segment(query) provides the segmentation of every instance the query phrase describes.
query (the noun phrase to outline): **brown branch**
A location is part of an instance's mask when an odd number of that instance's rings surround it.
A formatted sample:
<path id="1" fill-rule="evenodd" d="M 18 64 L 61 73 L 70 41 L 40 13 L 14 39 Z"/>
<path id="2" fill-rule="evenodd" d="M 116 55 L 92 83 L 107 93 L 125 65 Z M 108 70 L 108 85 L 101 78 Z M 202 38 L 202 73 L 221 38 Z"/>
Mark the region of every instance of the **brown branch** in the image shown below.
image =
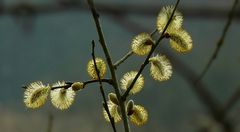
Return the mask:
<path id="1" fill-rule="evenodd" d="M 119 88 L 118 87 L 118 83 L 115 72 L 114 66 L 110 55 L 107 47 L 106 44 L 102 30 L 99 20 L 99 15 L 96 10 L 94 5 L 93 0 L 88 0 L 88 4 L 92 14 L 96 27 L 100 43 L 106 58 L 110 71 L 113 83 L 113 86 L 115 90 L 115 92 L 119 102 L 119 106 L 120 108 L 123 121 L 125 132 L 130 132 L 130 127 L 128 121 L 126 112 L 125 107 L 125 100 L 124 102 L 121 98 L 121 92 Z"/>
<path id="2" fill-rule="evenodd" d="M 94 64 L 94 65 L 97 75 L 99 82 L 100 91 L 103 99 L 103 106 L 106 111 L 112 127 L 114 132 L 117 132 L 115 125 L 114 118 L 111 116 L 109 108 L 107 102 L 105 93 L 103 87 L 102 82 L 100 76 L 100 72 L 98 68 L 97 67 L 95 53 L 95 49 L 94 51 L 95 47 L 95 43 L 96 42 L 92 41 L 92 57 Z"/>
<path id="3" fill-rule="evenodd" d="M 224 43 L 225 39 L 225 38 L 233 20 L 235 12 L 236 9 L 238 4 L 238 0 L 234 0 L 234 2 L 230 11 L 228 15 L 228 19 L 226 23 L 221 36 L 216 45 L 216 47 L 213 53 L 204 69 L 197 80 L 196 79 L 196 83 L 203 78 L 210 68 L 214 61 L 217 57 L 220 51 L 220 50 Z"/>
<path id="4" fill-rule="evenodd" d="M 162 34 L 161 35 L 154 45 L 153 45 L 151 50 L 147 56 L 145 60 L 138 71 L 137 75 L 135 77 L 130 85 L 127 89 L 123 96 L 122 97 L 123 100 L 127 100 L 126 99 L 129 94 L 129 93 L 133 87 L 138 78 L 146 66 L 149 62 L 149 58 L 150 58 L 154 51 L 157 47 L 161 41 L 162 40 L 165 38 L 165 32 L 167 29 L 170 23 L 177 8 L 180 1 L 181 0 L 177 0 L 177 1 L 174 8 L 172 13 L 166 25 L 163 30 Z"/>

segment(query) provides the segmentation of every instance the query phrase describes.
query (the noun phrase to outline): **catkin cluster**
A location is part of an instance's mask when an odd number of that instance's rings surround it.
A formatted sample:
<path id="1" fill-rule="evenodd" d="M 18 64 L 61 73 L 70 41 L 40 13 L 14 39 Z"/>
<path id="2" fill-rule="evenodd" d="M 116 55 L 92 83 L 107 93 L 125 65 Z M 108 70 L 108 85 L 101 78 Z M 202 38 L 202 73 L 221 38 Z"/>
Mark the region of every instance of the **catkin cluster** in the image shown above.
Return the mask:
<path id="1" fill-rule="evenodd" d="M 26 89 L 24 93 L 24 101 L 25 105 L 29 108 L 38 108 L 45 104 L 49 95 L 51 99 L 52 105 L 61 110 L 68 109 L 72 104 L 76 95 L 76 92 L 81 90 L 85 88 L 86 82 L 80 82 L 68 83 L 63 81 L 59 81 L 51 85 L 49 84 L 45 85 L 40 81 L 34 82 L 29 85 L 25 87 Z M 167 6 L 162 8 L 157 18 L 156 25 L 158 33 L 162 35 L 169 40 L 170 47 L 176 51 L 180 53 L 188 53 L 192 48 L 192 40 L 189 34 L 182 28 L 183 18 L 182 14 L 178 11 L 175 12 L 165 32 L 163 32 L 169 20 L 174 9 L 173 6 Z M 159 81 L 164 81 L 169 80 L 173 72 L 172 69 L 173 69 L 169 59 L 164 55 L 158 53 L 152 56 L 148 60 L 150 65 L 149 70 L 150 75 L 154 80 Z M 133 95 L 139 93 L 143 89 L 144 85 L 144 77 L 142 74 L 138 74 L 139 71 L 132 70 L 124 74 L 119 81 L 121 90 L 126 91 L 130 90 L 129 94 Z M 141 56 L 149 55 L 152 50 L 152 46 L 156 45 L 156 41 L 153 37 L 154 34 L 146 33 L 140 33 L 133 38 L 131 45 L 131 49 L 134 54 Z M 125 110 L 130 121 L 135 125 L 140 126 L 146 123 L 148 119 L 148 113 L 144 107 L 140 105 L 136 105 L 133 100 L 128 100 Z M 97 58 L 90 60 L 87 65 L 87 72 L 93 82 L 97 82 L 104 79 L 106 74 L 107 68 L 104 59 L 97 57 Z M 121 111 L 119 107 L 119 101 L 115 93 L 108 93 L 108 99 L 107 104 L 109 111 L 110 115 L 116 123 L 122 120 Z M 110 121 L 109 115 L 104 107 L 103 109 L 103 114 L 106 121 Z"/>

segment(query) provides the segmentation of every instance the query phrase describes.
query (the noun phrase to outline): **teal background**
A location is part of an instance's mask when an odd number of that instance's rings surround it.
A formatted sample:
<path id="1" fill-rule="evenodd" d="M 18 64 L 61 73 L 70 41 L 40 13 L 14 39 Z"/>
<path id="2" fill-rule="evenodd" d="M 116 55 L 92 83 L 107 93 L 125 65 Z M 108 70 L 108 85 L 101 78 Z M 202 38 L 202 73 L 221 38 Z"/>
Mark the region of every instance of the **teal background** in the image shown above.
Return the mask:
<path id="1" fill-rule="evenodd" d="M 86 70 L 86 65 L 91 56 L 91 39 L 98 40 L 94 23 L 91 15 L 89 11 L 73 10 L 58 13 L 38 15 L 29 20 L 9 15 L 0 14 L 0 80 L 1 84 L 0 101 L 0 132 L 45 132 L 47 128 L 48 116 L 50 112 L 54 115 L 53 132 L 62 132 L 66 131 L 73 132 L 93 132 L 97 131 L 102 132 L 111 131 L 110 125 L 104 121 L 102 114 L 101 98 L 99 90 L 97 85 L 90 85 L 85 89 L 79 92 L 74 103 L 71 108 L 65 111 L 61 111 L 56 109 L 51 105 L 50 101 L 40 109 L 32 110 L 25 108 L 23 101 L 23 89 L 20 87 L 34 81 L 40 80 L 47 83 L 52 83 L 59 80 L 74 81 L 84 81 L 89 79 Z M 148 66 L 143 73 L 145 80 L 145 86 L 141 93 L 131 97 L 135 100 L 135 103 L 143 105 L 149 111 L 149 120 L 147 124 L 141 127 L 132 126 L 132 130 L 136 132 L 142 132 L 146 131 L 157 132 L 192 132 L 208 121 L 212 122 L 205 107 L 198 99 L 195 93 L 191 90 L 190 86 L 178 73 L 174 71 L 172 78 L 168 81 L 161 83 L 154 81 L 149 75 Z M 239 42 L 240 28 L 239 17 L 233 21 L 233 22 L 226 37 L 224 45 L 221 50 L 218 57 L 203 80 L 208 86 L 210 92 L 214 94 L 220 102 L 224 103 L 239 85 L 240 71 L 239 72 L 240 62 Z M 200 73 L 214 50 L 216 43 L 222 32 L 226 19 L 221 18 L 187 17 L 184 16 L 184 28 L 191 34 L 193 41 L 193 49 L 190 54 L 182 55 L 172 52 L 197 72 Z M 136 34 L 129 31 L 121 26 L 109 15 L 100 13 L 102 25 L 109 49 L 113 59 L 115 61 L 125 54 L 130 48 L 131 40 Z M 205 7 L 217 9 L 229 10 L 233 1 L 223 0 L 186 0 L 181 2 L 180 7 Z M 96 0 L 97 3 L 136 5 L 148 5 L 159 4 L 159 11 L 163 5 L 175 4 L 174 0 L 133 0 L 129 1 L 115 0 Z M 142 32 L 151 32 L 155 27 L 156 16 L 134 15 L 127 16 L 128 19 L 134 21 L 147 30 Z M 137 70 L 144 58 L 133 56 L 117 70 L 118 79 L 126 72 L 132 70 Z M 39 0 L 5 0 L 5 6 L 10 6 L 17 3 L 26 2 L 37 4 L 55 3 L 57 1 Z M 103 57 L 101 47 L 97 44 L 96 51 L 97 55 Z M 236 106 L 232 114 L 239 113 L 239 106 Z M 121 123 L 117 125 L 119 130 L 123 129 Z M 106 86 L 107 92 L 112 90 L 107 84 Z M 28 29 L 24 28 L 22 24 L 28 24 Z M 169 47 L 167 42 L 164 42 L 164 47 Z"/>

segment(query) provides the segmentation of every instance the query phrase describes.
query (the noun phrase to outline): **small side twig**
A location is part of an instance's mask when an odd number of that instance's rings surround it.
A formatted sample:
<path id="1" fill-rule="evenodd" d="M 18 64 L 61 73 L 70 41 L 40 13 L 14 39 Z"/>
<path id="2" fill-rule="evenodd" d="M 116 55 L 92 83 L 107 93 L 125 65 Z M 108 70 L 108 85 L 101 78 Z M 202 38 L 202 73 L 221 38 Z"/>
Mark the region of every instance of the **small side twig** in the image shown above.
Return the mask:
<path id="1" fill-rule="evenodd" d="M 155 29 L 151 32 L 150 36 L 151 34 L 151 38 L 156 32 L 157 34 L 157 31 L 159 30 Z"/>
<path id="2" fill-rule="evenodd" d="M 66 89 L 70 87 L 72 87 L 70 86 L 74 83 L 72 82 L 65 82 L 65 85 L 61 86 L 51 87 L 51 91 L 52 90 L 60 88 L 66 88 Z M 84 84 L 83 87 L 84 87 L 88 84 L 99 82 L 99 80 L 89 80 L 82 83 Z M 110 79 L 101 79 L 101 82 L 104 82 L 109 84 L 112 85 L 112 80 Z M 28 87 L 26 86 L 22 86 L 23 89 L 26 89 Z"/>
<path id="3" fill-rule="evenodd" d="M 129 51 L 128 53 L 124 55 L 121 59 L 114 63 L 114 68 L 117 69 L 117 67 L 130 57 L 133 53 L 133 51 Z"/>
<path id="4" fill-rule="evenodd" d="M 169 20 L 168 21 L 161 35 L 155 44 L 156 45 L 153 45 L 151 50 L 146 58 L 144 62 L 141 66 L 137 74 L 131 84 L 126 91 L 122 97 L 123 100 L 127 100 L 126 99 L 129 94 L 129 93 L 133 87 L 138 78 L 144 69 L 147 64 L 149 63 L 149 59 L 153 53 L 156 48 L 159 44 L 164 37 L 165 39 L 165 33 L 172 19 L 175 12 L 180 1 L 181 0 L 177 0 L 177 1 L 174 8 Z"/>
<path id="5" fill-rule="evenodd" d="M 228 19 L 226 23 L 221 36 L 217 43 L 217 46 L 214 51 L 211 57 L 208 62 L 203 71 L 200 75 L 198 79 L 196 81 L 196 85 L 197 83 L 197 82 L 203 78 L 208 71 L 214 61 L 217 57 L 222 46 L 223 46 L 224 42 L 226 36 L 230 26 L 233 20 L 236 8 L 237 8 L 238 0 L 235 0 L 230 11 L 228 15 Z"/>
<path id="6" fill-rule="evenodd" d="M 103 100 L 103 106 L 106 111 L 108 116 L 110 120 L 110 122 L 112 126 L 114 132 L 117 132 L 115 125 L 114 118 L 111 116 L 107 102 L 105 93 L 103 87 L 102 82 L 100 77 L 100 73 L 98 72 L 100 72 L 98 68 L 97 67 L 95 53 L 95 49 L 94 51 L 95 47 L 95 43 L 96 42 L 92 41 L 92 56 L 94 64 L 94 65 L 97 75 L 99 81 L 99 85 L 101 93 Z"/>

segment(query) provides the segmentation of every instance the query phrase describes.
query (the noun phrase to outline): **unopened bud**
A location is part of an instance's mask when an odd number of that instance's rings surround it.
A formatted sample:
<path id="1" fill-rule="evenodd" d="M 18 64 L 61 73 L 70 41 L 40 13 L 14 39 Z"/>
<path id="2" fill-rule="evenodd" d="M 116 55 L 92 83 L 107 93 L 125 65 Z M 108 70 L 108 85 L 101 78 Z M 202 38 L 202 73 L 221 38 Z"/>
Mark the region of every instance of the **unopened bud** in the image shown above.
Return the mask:
<path id="1" fill-rule="evenodd" d="M 84 88 L 84 83 L 82 82 L 74 82 L 71 86 L 74 91 L 76 91 L 80 90 Z"/>
<path id="2" fill-rule="evenodd" d="M 115 104 L 118 105 L 119 104 L 118 101 L 116 94 L 112 93 L 109 93 L 108 96 L 109 100 Z"/>
<path id="3" fill-rule="evenodd" d="M 131 100 L 129 102 L 128 100 L 127 107 L 127 115 L 129 116 L 133 114 L 134 110 L 134 102 L 135 101 Z"/>

